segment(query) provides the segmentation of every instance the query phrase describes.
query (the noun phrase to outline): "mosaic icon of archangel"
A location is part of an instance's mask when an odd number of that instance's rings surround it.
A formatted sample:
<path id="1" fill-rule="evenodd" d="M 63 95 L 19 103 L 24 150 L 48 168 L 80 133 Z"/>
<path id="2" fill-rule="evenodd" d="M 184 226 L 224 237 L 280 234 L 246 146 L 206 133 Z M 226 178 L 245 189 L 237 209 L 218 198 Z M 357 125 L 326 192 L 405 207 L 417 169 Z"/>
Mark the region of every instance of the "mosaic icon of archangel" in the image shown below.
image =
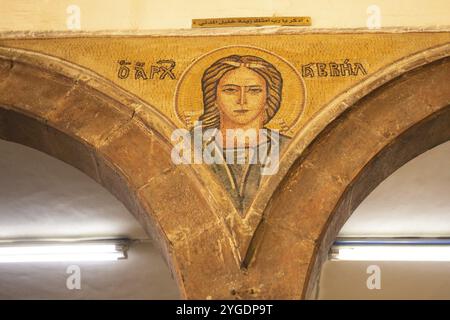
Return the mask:
<path id="1" fill-rule="evenodd" d="M 236 208 L 241 213 L 245 212 L 251 204 L 259 188 L 264 175 L 276 174 L 277 169 L 273 171 L 274 163 L 279 161 L 279 154 L 284 150 L 291 138 L 280 129 L 267 126 L 280 111 L 284 95 L 283 90 L 284 80 L 282 74 L 274 64 L 259 56 L 248 54 L 231 54 L 219 58 L 206 65 L 199 80 L 201 84 L 201 101 L 202 107 L 196 120 L 190 128 L 191 136 L 202 141 L 201 146 L 197 145 L 201 154 L 207 153 L 216 159 L 220 158 L 224 161 L 209 161 L 210 166 L 228 191 Z M 235 139 L 239 140 L 241 134 L 245 136 L 241 143 L 236 143 Z"/>
<path id="2" fill-rule="evenodd" d="M 269 150 L 282 150 L 289 138 L 282 134 L 273 135 L 273 130 L 264 127 L 278 111 L 281 103 L 283 82 L 281 74 L 273 65 L 261 58 L 254 56 L 231 55 L 218 60 L 205 70 L 202 79 L 203 105 L 203 112 L 199 119 L 204 129 L 218 129 L 221 133 L 222 141 L 213 138 L 208 140 L 203 147 L 212 144 L 221 149 L 226 158 L 228 153 L 234 153 L 230 158 L 235 159 L 234 163 L 223 161 L 227 164 L 223 166 L 214 166 L 213 169 L 225 183 L 238 209 L 245 210 L 256 192 L 260 183 L 262 161 L 251 161 L 250 157 L 256 157 L 260 154 L 269 154 Z M 233 142 L 231 148 L 227 148 L 227 129 L 255 130 L 256 134 L 254 141 L 247 141 L 240 151 Z M 245 157 L 245 159 L 238 159 L 238 157 Z"/>

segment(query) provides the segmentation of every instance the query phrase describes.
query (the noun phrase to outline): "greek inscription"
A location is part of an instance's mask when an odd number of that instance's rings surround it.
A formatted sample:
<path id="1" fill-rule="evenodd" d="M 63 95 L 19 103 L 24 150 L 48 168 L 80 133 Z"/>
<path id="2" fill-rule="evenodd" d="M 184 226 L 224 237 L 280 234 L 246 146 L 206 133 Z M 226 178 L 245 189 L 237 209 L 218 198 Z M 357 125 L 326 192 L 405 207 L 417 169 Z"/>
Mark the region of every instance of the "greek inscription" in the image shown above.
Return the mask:
<path id="1" fill-rule="evenodd" d="M 118 65 L 117 74 L 118 79 L 150 80 L 156 79 L 161 80 L 169 79 L 173 80 L 177 78 L 174 71 L 176 64 L 175 60 L 169 59 L 163 59 L 159 60 L 155 63 L 149 64 L 143 61 L 129 61 L 125 59 L 117 60 Z"/>
<path id="2" fill-rule="evenodd" d="M 350 59 L 345 59 L 342 63 L 334 62 L 315 62 L 307 64 L 302 65 L 302 75 L 304 78 L 327 77 L 353 77 L 358 76 L 367 75 L 367 70 L 361 62 L 350 62 Z"/>

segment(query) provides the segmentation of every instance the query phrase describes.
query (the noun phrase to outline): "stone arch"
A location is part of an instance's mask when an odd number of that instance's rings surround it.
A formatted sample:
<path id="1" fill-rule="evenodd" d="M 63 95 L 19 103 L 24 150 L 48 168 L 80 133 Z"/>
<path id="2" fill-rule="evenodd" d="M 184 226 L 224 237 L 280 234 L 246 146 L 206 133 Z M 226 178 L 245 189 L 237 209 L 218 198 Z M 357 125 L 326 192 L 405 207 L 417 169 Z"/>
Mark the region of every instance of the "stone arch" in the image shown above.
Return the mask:
<path id="1" fill-rule="evenodd" d="M 331 245 L 340 229 L 356 207 L 380 182 L 409 160 L 431 148 L 450 139 L 450 60 L 447 49 L 444 56 L 402 74 L 375 89 L 354 103 L 321 131 L 294 162 L 271 198 L 253 238 L 250 248 L 255 252 L 249 264 L 249 269 L 257 273 L 260 282 L 265 282 L 270 285 L 266 296 L 273 298 L 311 298 L 318 275 Z"/>
<path id="2" fill-rule="evenodd" d="M 337 232 L 359 202 L 386 176 L 411 158 L 433 146 L 450 138 L 450 93 L 448 88 L 450 65 L 448 47 L 438 48 L 432 59 L 426 55 L 409 59 L 409 68 L 401 63 L 391 66 L 396 72 L 387 83 L 383 75 L 364 89 L 356 87 L 350 100 L 343 100 L 344 111 L 328 122 L 301 151 L 291 163 L 282 160 L 287 172 L 273 194 L 266 190 L 267 206 L 261 205 L 264 211 L 249 248 L 246 258 L 242 259 L 240 249 L 234 240 L 238 227 L 228 209 L 210 191 L 205 179 L 188 166 L 174 166 L 170 159 L 170 135 L 175 126 L 151 106 L 92 72 L 59 59 L 23 50 L 0 48 L 0 138 L 20 143 L 45 152 L 76 167 L 104 186 L 117 197 L 157 240 L 179 285 L 182 298 L 295 298 L 310 297 L 322 261 Z M 244 228 L 251 238 L 250 228 Z"/>
<path id="3" fill-rule="evenodd" d="M 222 222 L 215 213 L 204 187 L 191 168 L 187 166 L 175 166 L 170 158 L 171 146 L 169 138 L 175 126 L 153 107 L 91 71 L 60 59 L 30 51 L 0 47 L 0 138 L 22 144 L 44 152 L 77 168 L 102 185 L 120 200 L 137 219 L 158 244 L 178 284 L 182 298 L 206 297 L 205 291 L 214 295 L 214 290 L 204 286 L 200 274 L 227 274 L 225 270 L 240 269 L 234 253 L 235 249 Z M 204 252 L 196 249 L 202 243 L 210 248 Z M 220 247 L 222 254 L 218 256 L 216 247 Z M 211 265 L 206 271 L 202 265 Z M 221 286 L 212 284 L 212 288 Z"/>

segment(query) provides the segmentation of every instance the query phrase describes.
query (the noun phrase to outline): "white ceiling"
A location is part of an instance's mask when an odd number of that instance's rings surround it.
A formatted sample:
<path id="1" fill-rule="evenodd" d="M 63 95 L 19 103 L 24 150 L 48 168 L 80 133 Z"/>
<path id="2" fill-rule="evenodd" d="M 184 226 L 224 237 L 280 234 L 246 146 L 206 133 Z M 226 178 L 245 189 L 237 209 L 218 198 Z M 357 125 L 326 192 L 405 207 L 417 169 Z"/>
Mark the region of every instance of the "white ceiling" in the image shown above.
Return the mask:
<path id="1" fill-rule="evenodd" d="M 148 238 L 136 220 L 132 219 L 127 209 L 106 190 L 75 168 L 45 154 L 24 146 L 0 140 L 0 174 L 1 178 L 0 189 L 0 238 L 6 239 L 23 238 L 96 237 L 111 236 L 115 237 Z"/>
<path id="2" fill-rule="evenodd" d="M 357 208 L 341 230 L 339 236 L 387 236 L 450 236 L 450 141 L 436 147 L 426 152 L 407 163 L 382 182 Z"/>
<path id="3" fill-rule="evenodd" d="M 94 181 L 76 169 L 58 160 L 36 150 L 20 145 L 0 140 L 0 240 L 21 239 L 118 238 L 149 239 L 140 225 L 121 203 L 107 191 Z M 66 284 L 68 263 L 0 264 L 0 299 L 57 298 L 81 298 L 154 299 L 179 298 L 175 282 L 171 277 L 170 272 L 159 253 L 150 241 L 130 247 L 128 259 L 114 262 L 89 262 L 77 263 L 81 269 L 81 290 L 68 290 Z"/>

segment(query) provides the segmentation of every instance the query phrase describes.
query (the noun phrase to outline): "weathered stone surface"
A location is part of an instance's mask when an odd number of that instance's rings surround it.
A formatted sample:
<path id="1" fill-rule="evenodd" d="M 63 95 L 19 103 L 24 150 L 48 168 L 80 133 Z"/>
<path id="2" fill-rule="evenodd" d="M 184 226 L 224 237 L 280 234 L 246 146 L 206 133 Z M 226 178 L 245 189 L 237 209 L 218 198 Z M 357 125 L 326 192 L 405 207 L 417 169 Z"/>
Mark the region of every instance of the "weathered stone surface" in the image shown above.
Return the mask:
<path id="1" fill-rule="evenodd" d="M 71 89 L 75 84 L 74 80 L 68 79 L 64 77 L 49 73 L 37 67 L 18 62 L 11 62 L 11 68 L 0 68 L 0 81 L 1 103 L 5 106 L 12 106 L 25 112 L 29 112 L 34 116 L 44 119 L 46 116 Z M 3 65 L 8 61 L 2 60 Z"/>
<path id="2" fill-rule="evenodd" d="M 150 182 L 153 178 L 163 174 L 175 168 L 175 165 L 171 162 L 170 153 L 170 147 L 164 143 L 152 132 L 135 122 L 130 122 L 113 133 L 100 149 L 101 154 L 111 162 L 115 164 L 129 180 L 133 188 L 137 189 Z"/>
<path id="3" fill-rule="evenodd" d="M 99 147 L 112 134 L 122 126 L 132 119 L 132 115 L 126 109 L 120 110 L 120 104 L 110 98 L 105 97 L 101 94 L 96 92 L 91 88 L 87 88 L 85 84 L 74 86 L 69 93 L 68 93 L 60 100 L 47 117 L 56 127 L 65 132 L 70 133 L 75 133 L 81 140 L 85 141 L 94 146 Z M 97 123 L 102 123 L 101 127 Z"/>

